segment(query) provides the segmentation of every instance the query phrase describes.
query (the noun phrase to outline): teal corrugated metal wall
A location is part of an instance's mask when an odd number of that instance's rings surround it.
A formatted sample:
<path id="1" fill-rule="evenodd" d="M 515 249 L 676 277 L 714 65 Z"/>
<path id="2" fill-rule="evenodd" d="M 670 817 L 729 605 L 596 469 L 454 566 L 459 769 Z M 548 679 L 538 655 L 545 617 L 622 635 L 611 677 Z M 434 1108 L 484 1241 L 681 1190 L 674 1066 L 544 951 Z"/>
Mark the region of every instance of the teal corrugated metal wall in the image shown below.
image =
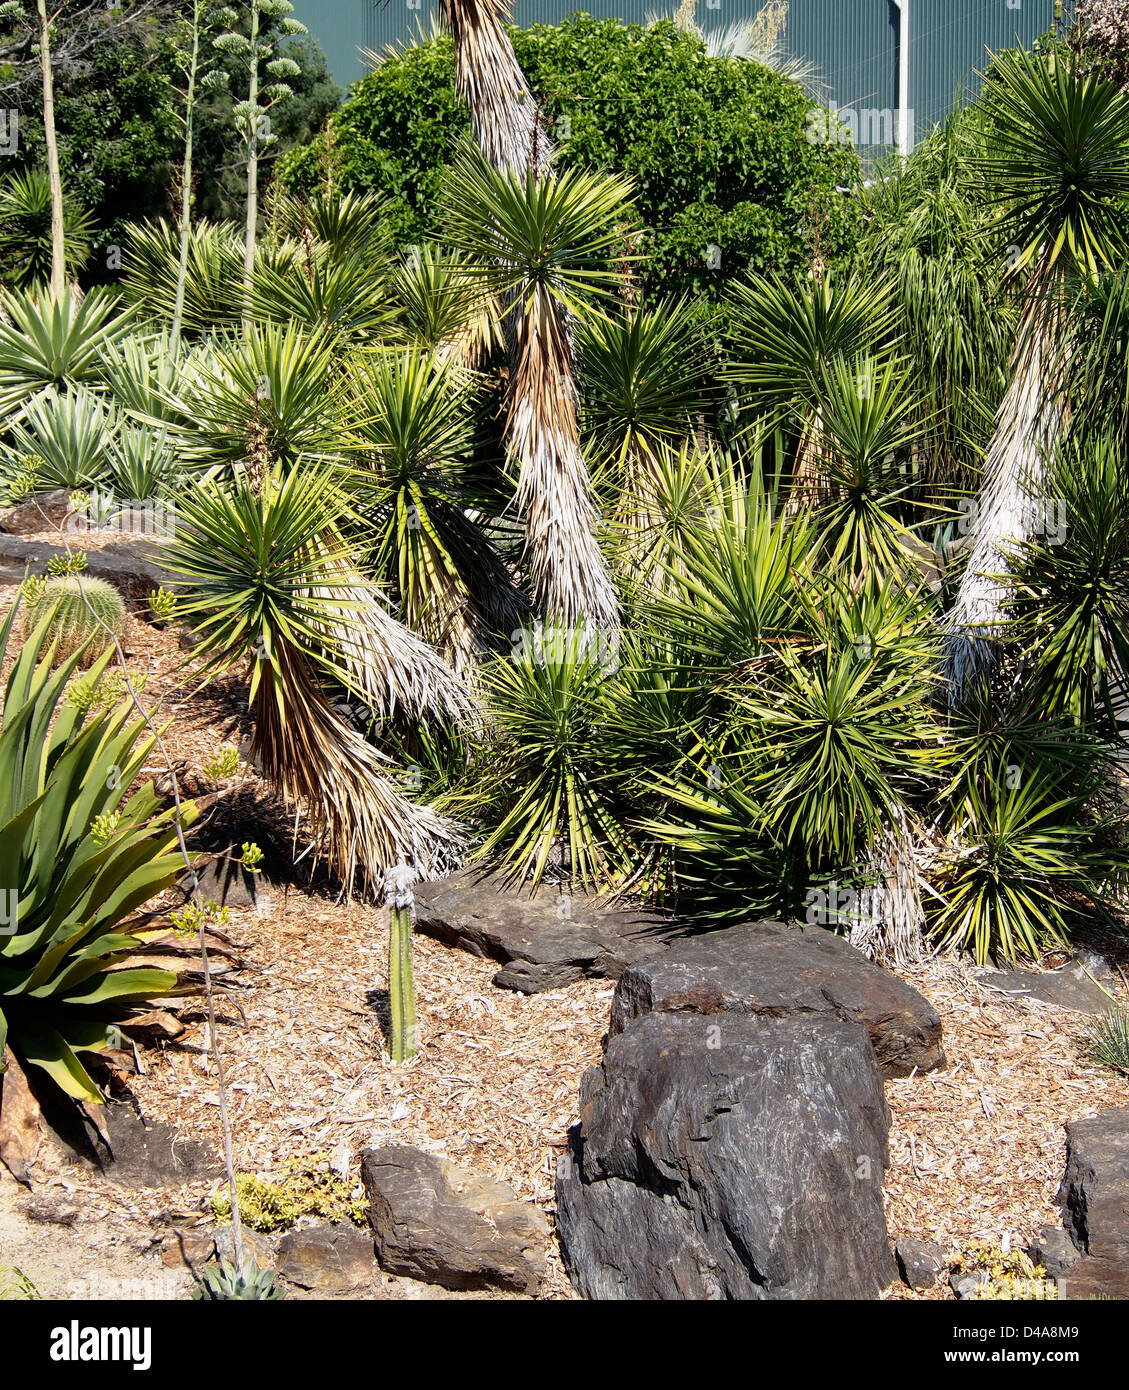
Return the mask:
<path id="1" fill-rule="evenodd" d="M 911 0 L 911 99 L 918 138 L 944 117 L 960 90 L 975 87 L 976 73 L 983 68 L 987 52 L 1018 44 L 1027 46 L 1053 22 L 1054 0 Z M 849 110 L 891 110 L 897 106 L 898 12 L 892 0 L 791 0 L 786 35 L 788 49 L 815 62 L 834 104 Z M 375 48 L 408 36 L 432 5 L 428 0 L 295 0 L 297 15 L 319 39 L 339 80 L 347 84 L 364 74 L 359 48 Z M 674 0 L 584 0 L 514 0 L 514 21 L 523 27 L 539 22 L 558 23 L 579 7 L 596 16 L 641 23 L 653 11 L 674 10 Z M 699 0 L 697 19 L 702 29 L 721 28 L 757 13 L 762 0 Z"/>

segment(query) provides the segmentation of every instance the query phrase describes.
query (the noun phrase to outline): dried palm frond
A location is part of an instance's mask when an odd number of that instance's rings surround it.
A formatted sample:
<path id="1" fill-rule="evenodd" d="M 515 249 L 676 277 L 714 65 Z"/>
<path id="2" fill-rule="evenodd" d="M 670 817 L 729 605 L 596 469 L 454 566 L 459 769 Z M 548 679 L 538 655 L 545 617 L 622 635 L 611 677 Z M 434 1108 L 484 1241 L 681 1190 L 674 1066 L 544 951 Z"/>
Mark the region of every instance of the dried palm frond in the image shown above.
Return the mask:
<path id="1" fill-rule="evenodd" d="M 440 0 L 440 9 L 456 40 L 456 93 L 469 109 L 475 136 L 484 156 L 495 169 L 520 174 L 542 171 L 552 165 L 552 147 L 541 124 L 539 110 L 504 27 L 511 18 L 509 0 Z"/>

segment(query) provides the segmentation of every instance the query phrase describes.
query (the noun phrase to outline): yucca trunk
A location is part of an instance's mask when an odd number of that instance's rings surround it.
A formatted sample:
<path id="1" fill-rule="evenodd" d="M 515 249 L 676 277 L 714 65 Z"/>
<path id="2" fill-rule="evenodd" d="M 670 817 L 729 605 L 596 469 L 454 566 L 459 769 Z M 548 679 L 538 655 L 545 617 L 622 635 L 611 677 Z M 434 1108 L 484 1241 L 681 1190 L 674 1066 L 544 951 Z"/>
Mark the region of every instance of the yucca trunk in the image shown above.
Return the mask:
<path id="1" fill-rule="evenodd" d="M 1038 284 L 1029 293 L 1006 391 L 985 459 L 982 482 L 970 536 L 970 551 L 956 602 L 946 621 L 945 669 L 952 703 L 960 703 L 971 679 L 992 660 L 1010 592 L 1009 572 L 1018 546 L 1030 538 L 1036 527 L 1047 458 L 1053 455 L 1062 432 L 1063 413 L 1059 390 L 1062 370 L 1062 312 Z"/>
<path id="2" fill-rule="evenodd" d="M 307 814 L 315 847 L 350 893 L 360 878 L 362 888 L 382 883 L 387 869 L 399 863 L 413 864 L 422 877 L 440 876 L 457 862 L 462 844 L 459 828 L 427 807 L 413 804 L 396 789 L 386 775 L 390 760 L 352 728 L 325 698 L 316 675 L 300 655 L 284 647 L 275 653 L 283 674 L 279 678 L 268 664 L 256 690 L 251 754 L 266 781 Z"/>
<path id="3" fill-rule="evenodd" d="M 536 603 L 546 617 L 567 627 L 615 627 L 618 622 L 618 605 L 609 571 L 595 535 L 598 516 L 579 439 L 573 344 L 564 313 L 546 288 L 540 287 L 529 309 L 515 315 L 515 364 L 510 390 L 507 436 L 508 451 L 518 468 L 517 504 L 526 518 L 529 576 Z"/>
<path id="4" fill-rule="evenodd" d="M 552 162 L 552 148 L 539 127 L 539 110 L 503 25 L 511 18 L 508 0 L 441 0 L 442 13 L 454 36 L 456 47 L 456 92 L 468 108 L 477 141 L 485 157 L 496 169 L 523 175 L 531 169 L 539 173 Z"/>
<path id="5" fill-rule="evenodd" d="M 574 346 L 567 310 L 542 286 L 530 307 L 515 305 L 505 319 L 513 362 L 508 397 L 508 454 L 518 476 L 518 505 L 526 523 L 526 557 L 535 604 L 547 620 L 566 626 L 606 627 L 618 624 L 618 605 L 608 567 L 596 537 L 598 516 L 578 431 Z M 443 11 L 456 39 L 456 90 L 468 106 L 479 147 L 495 169 L 521 177 L 544 174 L 553 163 L 553 148 L 541 126 L 540 112 L 503 26 L 510 13 L 507 0 L 442 0 Z"/>
<path id="6" fill-rule="evenodd" d="M 866 870 L 875 881 L 875 887 L 861 892 L 858 911 L 849 934 L 849 942 L 873 960 L 887 965 L 900 966 L 919 962 L 925 954 L 923 930 L 925 921 L 922 893 L 924 878 L 918 863 L 914 838 L 904 814 L 893 816 L 867 855 Z"/>

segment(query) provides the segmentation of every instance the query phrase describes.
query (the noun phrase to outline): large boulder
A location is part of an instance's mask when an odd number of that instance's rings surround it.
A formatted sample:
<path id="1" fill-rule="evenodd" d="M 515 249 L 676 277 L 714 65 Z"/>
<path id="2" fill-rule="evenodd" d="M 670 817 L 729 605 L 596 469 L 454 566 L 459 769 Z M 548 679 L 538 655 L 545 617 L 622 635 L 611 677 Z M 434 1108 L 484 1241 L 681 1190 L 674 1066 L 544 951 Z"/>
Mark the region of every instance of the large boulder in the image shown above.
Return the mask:
<path id="1" fill-rule="evenodd" d="M 1066 1297 L 1083 1298 L 1098 1295 L 1119 1299 L 1129 1298 L 1129 1108 L 1106 1111 L 1096 1117 L 1067 1124 L 1067 1163 L 1058 1197 L 1067 1233 L 1084 1257 L 1064 1271 Z"/>
<path id="2" fill-rule="evenodd" d="M 680 939 L 659 955 L 633 965 L 621 975 L 613 998 L 610 1033 L 614 1037 L 632 1020 L 648 1012 L 741 1013 L 776 1016 L 826 1013 L 865 1026 L 885 1076 L 898 1077 L 944 1065 L 940 1018 L 926 999 L 904 981 L 874 964 L 842 938 L 819 928 L 792 928 L 776 922 L 758 922 Z"/>
<path id="3" fill-rule="evenodd" d="M 362 1153 L 362 1173 L 370 1203 L 369 1216 L 380 1264 L 386 1271 L 454 1289 L 497 1288 L 530 1294 L 536 1293 L 547 1269 L 548 1224 L 541 1209 L 520 1200 L 505 1183 L 468 1173 L 443 1159 L 406 1145 L 388 1145 Z"/>
<path id="4" fill-rule="evenodd" d="M 882 1185 L 888 1158 L 889 1117 L 880 1069 L 864 1028 L 826 1012 L 771 1018 L 732 1013 L 708 1018 L 696 1013 L 652 1013 L 638 1019 L 609 1041 L 602 1064 L 584 1074 L 579 1119 L 557 1174 L 557 1230 L 566 1267 L 577 1290 L 592 1299 L 636 1300 L 873 1298 L 898 1276 L 885 1228 Z"/>
<path id="5" fill-rule="evenodd" d="M 558 888 L 543 884 L 533 890 L 508 888 L 499 878 L 473 873 L 457 873 L 446 878 L 417 886 L 415 927 L 421 933 L 504 965 L 492 980 L 495 985 L 529 994 L 565 986 L 587 976 L 616 978 L 628 964 L 661 949 L 682 929 L 656 914 L 630 910 L 610 910 L 582 896 L 566 895 Z"/>

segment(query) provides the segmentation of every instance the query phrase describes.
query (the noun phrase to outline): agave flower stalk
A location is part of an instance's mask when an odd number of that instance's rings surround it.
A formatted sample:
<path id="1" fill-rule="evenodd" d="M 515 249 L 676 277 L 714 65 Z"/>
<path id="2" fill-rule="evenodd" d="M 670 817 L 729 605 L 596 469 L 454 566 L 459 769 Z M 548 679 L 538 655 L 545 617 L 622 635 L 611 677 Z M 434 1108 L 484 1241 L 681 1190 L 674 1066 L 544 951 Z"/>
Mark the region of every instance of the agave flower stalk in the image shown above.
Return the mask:
<path id="1" fill-rule="evenodd" d="M 392 1061 L 401 1063 L 411 1058 L 416 1052 L 416 1018 L 411 946 L 414 873 L 407 864 L 399 864 L 388 871 L 385 881 L 385 892 L 390 924 L 389 957 L 389 988 L 391 1012 L 391 1043 Z"/>

